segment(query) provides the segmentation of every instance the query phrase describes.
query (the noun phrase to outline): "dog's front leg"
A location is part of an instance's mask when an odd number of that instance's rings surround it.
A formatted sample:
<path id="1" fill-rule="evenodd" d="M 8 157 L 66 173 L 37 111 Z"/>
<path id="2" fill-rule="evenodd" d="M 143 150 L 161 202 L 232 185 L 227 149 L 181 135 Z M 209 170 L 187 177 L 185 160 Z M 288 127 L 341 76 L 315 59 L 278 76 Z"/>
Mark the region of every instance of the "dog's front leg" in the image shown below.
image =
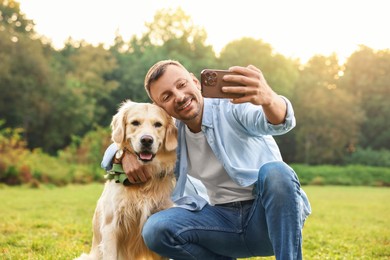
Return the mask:
<path id="1" fill-rule="evenodd" d="M 103 227 L 102 228 L 101 233 L 102 231 L 102 240 L 100 245 L 100 249 L 102 253 L 103 257 L 104 260 L 116 260 L 118 259 L 117 236 L 116 226 L 114 221 L 110 222 L 112 223 L 107 224 Z"/>

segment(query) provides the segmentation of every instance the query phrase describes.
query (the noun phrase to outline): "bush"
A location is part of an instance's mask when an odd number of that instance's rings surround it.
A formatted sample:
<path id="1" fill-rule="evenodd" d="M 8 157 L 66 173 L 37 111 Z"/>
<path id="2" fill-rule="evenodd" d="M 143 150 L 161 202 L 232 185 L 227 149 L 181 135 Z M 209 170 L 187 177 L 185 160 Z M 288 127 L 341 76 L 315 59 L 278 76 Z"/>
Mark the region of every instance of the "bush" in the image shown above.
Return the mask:
<path id="1" fill-rule="evenodd" d="M 367 149 L 358 148 L 357 150 L 346 157 L 345 162 L 348 164 L 356 164 L 372 166 L 390 167 L 390 151 L 385 149 L 379 150 L 373 150 L 369 148 Z"/>
<path id="2" fill-rule="evenodd" d="M 301 164 L 291 164 L 292 168 L 296 171 L 302 185 L 342 185 L 365 186 L 390 186 L 390 168 L 386 167 L 379 167 L 360 165 L 335 166 L 331 165 L 312 166 Z"/>
<path id="3" fill-rule="evenodd" d="M 57 157 L 48 155 L 39 149 L 29 151 L 26 147 L 22 137 L 20 129 L 1 129 L 1 119 L 0 122 L 0 182 L 10 185 L 18 185 L 26 183 L 31 187 L 39 187 L 41 183 L 61 186 L 73 183 L 83 184 L 97 181 L 100 182 L 104 181 L 104 170 L 100 168 L 100 164 L 104 151 L 111 141 L 108 129 L 99 128 L 89 133 L 83 138 L 78 137 L 74 137 L 71 145 L 67 148 L 59 153 Z M 344 166 L 320 165 L 322 166 L 310 166 L 302 164 L 292 164 L 292 166 L 297 173 L 302 185 L 343 185 L 390 186 L 390 151 L 374 151 L 367 149 L 365 150 L 358 150 L 349 158 L 350 162 L 358 162 L 365 165 L 357 165 L 353 164 Z M 370 164 L 376 166 L 366 166 Z"/>
<path id="4" fill-rule="evenodd" d="M 25 157 L 28 153 L 28 150 L 26 148 L 26 143 L 22 137 L 23 130 L 19 128 L 14 129 L 10 128 L 2 128 L 4 121 L 0 119 L 0 155 L 1 153 L 0 162 L 0 181 L 9 185 L 17 185 L 21 184 L 24 180 L 29 178 L 29 170 L 25 167 L 22 168 L 22 174 L 19 174 L 19 167 L 18 163 L 23 162 Z"/>
<path id="5" fill-rule="evenodd" d="M 59 152 L 59 159 L 71 163 L 87 165 L 95 165 L 99 166 L 104 152 L 111 142 L 110 130 L 105 128 L 98 127 L 96 130 L 88 132 L 84 137 L 72 136 L 72 143 L 66 148 L 62 151 Z"/>
<path id="6" fill-rule="evenodd" d="M 32 151 L 28 150 L 22 136 L 22 129 L 1 128 L 3 123 L 0 119 L 0 182 L 10 185 L 18 185 L 26 183 L 33 187 L 39 187 L 39 183 L 50 184 L 58 186 L 63 186 L 72 183 L 87 183 L 103 180 L 104 172 L 100 167 L 100 162 L 104 151 L 110 142 L 110 138 L 108 129 L 100 128 L 87 134 L 84 138 L 75 137 L 71 145 L 66 149 L 59 153 L 58 157 L 48 155 L 40 149 L 36 149 Z"/>

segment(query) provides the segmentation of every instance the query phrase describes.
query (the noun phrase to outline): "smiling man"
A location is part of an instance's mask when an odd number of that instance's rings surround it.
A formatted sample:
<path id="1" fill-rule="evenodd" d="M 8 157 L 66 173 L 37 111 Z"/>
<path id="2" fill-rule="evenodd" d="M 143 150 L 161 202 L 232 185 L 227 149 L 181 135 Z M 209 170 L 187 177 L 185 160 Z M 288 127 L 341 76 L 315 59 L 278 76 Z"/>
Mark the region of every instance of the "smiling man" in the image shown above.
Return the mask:
<path id="1" fill-rule="evenodd" d="M 165 60 L 157 63 L 150 68 L 145 79 L 145 88 L 151 100 L 176 119 L 178 134 L 177 162 L 175 171 L 177 182 L 173 197 L 177 206 L 154 214 L 147 221 L 143 229 L 143 238 L 150 249 L 163 256 L 174 259 L 232 259 L 246 257 L 275 255 L 277 259 L 302 259 L 302 227 L 311 210 L 310 205 L 295 173 L 282 159 L 278 146 L 272 136 L 286 133 L 296 125 L 292 106 L 288 99 L 276 94 L 268 84 L 259 69 L 251 65 L 247 67 L 234 66 L 229 69 L 239 75 L 226 75 L 223 80 L 240 83 L 236 86 L 224 88 L 225 92 L 244 94 L 243 96 L 232 100 L 203 98 L 201 94 L 199 80 L 177 61 Z M 126 155 L 121 163 L 130 181 L 136 183 L 147 181 L 149 175 L 134 156 Z M 107 149 L 103 165 L 108 168 L 116 148 Z"/>

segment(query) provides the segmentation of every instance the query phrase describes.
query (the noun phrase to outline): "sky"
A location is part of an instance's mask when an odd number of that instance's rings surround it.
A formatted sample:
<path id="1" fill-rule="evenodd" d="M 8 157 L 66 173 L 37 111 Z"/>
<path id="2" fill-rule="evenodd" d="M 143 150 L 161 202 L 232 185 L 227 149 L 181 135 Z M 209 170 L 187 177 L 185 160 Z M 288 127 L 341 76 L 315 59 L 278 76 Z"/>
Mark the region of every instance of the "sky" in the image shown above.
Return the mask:
<path id="1" fill-rule="evenodd" d="M 145 22 L 152 22 L 157 10 L 181 7 L 191 18 L 195 26 L 203 27 L 208 34 L 207 43 L 212 45 L 217 54 L 229 42 L 245 37 L 260 39 L 272 46 L 275 52 L 291 58 L 299 58 L 303 63 L 316 54 L 327 55 L 336 53 L 342 62 L 362 44 L 377 50 L 390 49 L 390 0 L 232 0 L 104 0 L 16 0 L 20 5 L 21 11 L 36 24 L 35 29 L 38 33 L 52 40 L 53 45 L 58 48 L 62 47 L 65 40 L 70 36 L 75 40 L 84 40 L 92 44 L 104 43 L 111 46 L 117 31 L 126 40 L 135 35 L 140 35 L 146 31 Z"/>

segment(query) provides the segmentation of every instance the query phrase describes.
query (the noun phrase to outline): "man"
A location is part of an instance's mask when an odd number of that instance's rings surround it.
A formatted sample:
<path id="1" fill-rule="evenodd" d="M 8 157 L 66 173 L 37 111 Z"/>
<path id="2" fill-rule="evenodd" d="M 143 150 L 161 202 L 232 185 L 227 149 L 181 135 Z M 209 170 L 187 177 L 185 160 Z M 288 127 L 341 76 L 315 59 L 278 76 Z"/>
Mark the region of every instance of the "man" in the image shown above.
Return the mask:
<path id="1" fill-rule="evenodd" d="M 145 79 L 145 88 L 152 101 L 176 119 L 178 130 L 177 166 L 175 172 L 178 181 L 173 196 L 177 206 L 157 213 L 150 217 L 143 228 L 143 239 L 150 249 L 163 256 L 174 259 L 232 259 L 244 257 L 276 255 L 276 259 L 302 259 L 302 229 L 305 219 L 311 213 L 310 205 L 294 171 L 283 162 L 279 149 L 272 136 L 286 133 L 295 126 L 295 119 L 291 103 L 284 97 L 278 95 L 269 87 L 260 70 L 253 66 L 243 67 L 234 66 L 228 70 L 240 75 L 224 75 L 224 81 L 239 82 L 242 86 L 222 88 L 225 92 L 245 94 L 244 96 L 230 100 L 202 98 L 199 80 L 185 69 L 178 61 L 164 60 L 157 63 L 150 68 Z M 131 183 L 145 182 L 148 178 L 148 174 L 134 157 L 128 155 L 123 158 L 122 165 Z M 102 165 L 107 169 L 116 147 L 107 150 Z"/>

